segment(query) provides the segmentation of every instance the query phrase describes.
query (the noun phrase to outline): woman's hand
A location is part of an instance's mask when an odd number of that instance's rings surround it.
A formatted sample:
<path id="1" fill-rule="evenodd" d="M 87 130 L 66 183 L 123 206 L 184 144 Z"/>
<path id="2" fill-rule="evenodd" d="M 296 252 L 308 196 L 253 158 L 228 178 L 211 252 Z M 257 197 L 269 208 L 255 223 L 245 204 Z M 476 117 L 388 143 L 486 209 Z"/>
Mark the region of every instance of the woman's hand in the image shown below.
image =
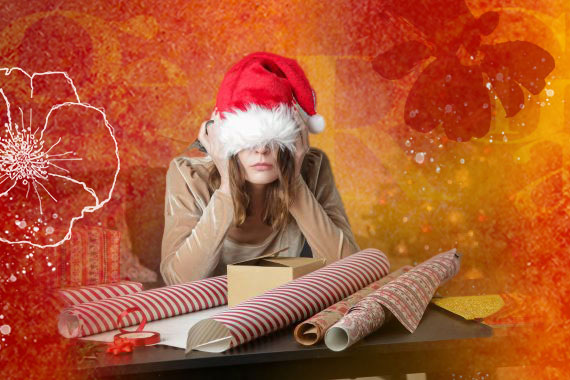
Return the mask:
<path id="1" fill-rule="evenodd" d="M 230 195 L 229 185 L 228 166 L 228 160 L 224 154 L 223 147 L 218 138 L 218 130 L 212 121 L 208 120 L 208 121 L 203 122 L 200 128 L 198 138 L 201 143 L 212 158 L 221 176 L 221 181 L 220 190 Z"/>
<path id="2" fill-rule="evenodd" d="M 309 136 L 307 123 L 303 120 L 298 111 L 296 111 L 296 117 L 301 127 L 301 130 L 297 137 L 295 144 L 296 149 L 295 156 L 295 180 L 298 180 L 301 174 L 300 174 L 303 161 L 306 154 L 309 150 L 310 145 L 309 142 Z"/>

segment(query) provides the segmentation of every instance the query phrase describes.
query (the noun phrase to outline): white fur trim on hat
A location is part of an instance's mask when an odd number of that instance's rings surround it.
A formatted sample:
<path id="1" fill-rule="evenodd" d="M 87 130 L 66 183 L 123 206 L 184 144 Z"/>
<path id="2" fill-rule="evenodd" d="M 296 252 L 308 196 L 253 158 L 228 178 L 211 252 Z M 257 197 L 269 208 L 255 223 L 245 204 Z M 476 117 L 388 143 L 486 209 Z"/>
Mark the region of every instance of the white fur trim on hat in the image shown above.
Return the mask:
<path id="1" fill-rule="evenodd" d="M 215 128 L 219 128 L 217 132 L 220 142 L 224 148 L 226 158 L 242 150 L 275 143 L 280 147 L 295 152 L 295 144 L 297 136 L 301 129 L 294 117 L 294 108 L 283 103 L 272 109 L 268 109 L 252 103 L 247 106 L 245 111 L 239 109 L 223 112 L 224 119 L 215 116 Z"/>
<path id="2" fill-rule="evenodd" d="M 311 133 L 316 134 L 320 133 L 324 130 L 325 126 L 325 121 L 321 114 L 315 114 L 309 118 L 308 124 L 309 130 Z"/>

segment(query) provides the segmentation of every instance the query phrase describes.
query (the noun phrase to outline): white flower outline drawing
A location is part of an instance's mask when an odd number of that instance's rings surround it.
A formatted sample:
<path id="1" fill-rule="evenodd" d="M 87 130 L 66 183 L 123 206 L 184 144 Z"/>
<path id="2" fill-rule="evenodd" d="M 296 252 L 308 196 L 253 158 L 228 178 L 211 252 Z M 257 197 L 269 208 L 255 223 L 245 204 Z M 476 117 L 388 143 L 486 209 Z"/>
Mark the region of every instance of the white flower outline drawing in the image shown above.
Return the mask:
<path id="1" fill-rule="evenodd" d="M 24 75 L 30 80 L 30 100 L 34 95 L 34 78 L 49 75 L 63 75 L 73 91 L 74 101 L 67 101 L 51 106 L 45 117 L 42 128 L 37 127 L 32 134 L 32 109 L 30 109 L 29 126 L 25 126 L 24 117 L 25 111 L 18 107 L 20 112 L 21 126 L 17 124 L 11 110 L 12 105 L 3 88 L 0 86 L 0 104 L 5 103 L 8 122 L 3 126 L 7 132 L 8 138 L 0 138 L 0 185 L 7 181 L 13 181 L 8 189 L 0 193 L 0 199 L 9 195 L 11 190 L 20 182 L 24 185 L 28 185 L 27 199 L 31 183 L 38 197 L 40 205 L 40 214 L 43 215 L 42 205 L 38 190 L 39 185 L 56 203 L 57 201 L 41 181 L 49 181 L 49 177 L 57 177 L 79 185 L 93 197 L 94 205 L 84 206 L 81 211 L 81 215 L 72 217 L 66 235 L 60 240 L 51 244 L 38 244 L 28 240 L 11 241 L 0 236 L 0 241 L 10 244 L 27 244 L 40 248 L 54 247 L 62 244 L 71 238 L 71 232 L 74 222 L 82 218 L 86 212 L 94 212 L 110 201 L 120 169 L 120 162 L 118 144 L 114 134 L 114 129 L 107 119 L 104 109 L 95 107 L 89 104 L 81 102 L 73 81 L 66 72 L 50 71 L 30 75 L 21 68 L 15 67 L 11 68 L 0 68 L 0 75 L 10 76 L 15 71 Z M 69 176 L 56 173 L 52 170 L 70 171 L 55 164 L 56 161 L 81 160 L 81 158 L 70 158 L 64 157 L 74 152 L 66 152 L 58 154 L 49 153 L 61 140 L 61 136 L 47 151 L 43 146 L 44 142 L 43 138 L 50 118 L 54 111 L 68 107 L 80 106 L 81 107 L 98 112 L 102 117 L 105 125 L 114 143 L 117 167 L 114 173 L 112 185 L 106 198 L 102 201 L 95 191 L 84 182 L 75 179 Z M 40 130 L 39 136 L 35 136 Z"/>

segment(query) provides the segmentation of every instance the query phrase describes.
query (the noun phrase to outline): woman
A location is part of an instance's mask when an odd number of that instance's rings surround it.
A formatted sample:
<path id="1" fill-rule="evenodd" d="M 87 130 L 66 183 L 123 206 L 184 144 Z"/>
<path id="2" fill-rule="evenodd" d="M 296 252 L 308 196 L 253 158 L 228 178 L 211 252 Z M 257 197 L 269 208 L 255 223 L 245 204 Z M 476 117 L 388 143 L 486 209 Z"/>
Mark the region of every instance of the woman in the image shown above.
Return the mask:
<path id="1" fill-rule="evenodd" d="M 340 196 L 336 187 L 328 158 L 322 150 L 309 146 L 308 132 L 319 133 L 324 129 L 323 119 L 315 112 L 315 95 L 304 73 L 296 61 L 270 53 L 260 52 L 246 56 L 226 73 L 217 97 L 216 108 L 210 120 L 201 124 L 198 140 L 208 155 L 200 158 L 176 157 L 171 162 L 166 177 L 165 219 L 160 270 L 167 285 L 227 274 L 225 265 L 281 250 L 279 256 L 299 256 L 307 242 L 314 257 L 324 258 L 328 264 L 360 250 L 355 240 Z"/>

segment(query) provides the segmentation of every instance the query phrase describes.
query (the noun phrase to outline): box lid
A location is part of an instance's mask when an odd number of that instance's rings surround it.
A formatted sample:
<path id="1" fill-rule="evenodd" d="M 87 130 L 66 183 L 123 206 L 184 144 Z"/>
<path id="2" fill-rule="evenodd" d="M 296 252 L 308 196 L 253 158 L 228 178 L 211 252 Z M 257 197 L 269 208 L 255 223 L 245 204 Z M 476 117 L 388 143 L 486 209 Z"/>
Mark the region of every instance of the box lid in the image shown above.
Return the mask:
<path id="1" fill-rule="evenodd" d="M 325 259 L 312 258 L 308 257 L 277 257 L 275 258 L 263 258 L 263 262 L 269 263 L 273 266 L 281 266 L 294 268 L 306 265 L 309 263 L 317 262 L 321 261 L 324 265 Z"/>
<path id="2" fill-rule="evenodd" d="M 268 258 L 275 257 L 281 252 L 289 249 L 289 247 L 285 247 L 285 248 L 279 250 L 275 252 L 253 258 L 251 258 L 236 262 L 227 265 L 237 265 L 249 263 L 253 264 L 258 261 L 262 259 Z"/>

